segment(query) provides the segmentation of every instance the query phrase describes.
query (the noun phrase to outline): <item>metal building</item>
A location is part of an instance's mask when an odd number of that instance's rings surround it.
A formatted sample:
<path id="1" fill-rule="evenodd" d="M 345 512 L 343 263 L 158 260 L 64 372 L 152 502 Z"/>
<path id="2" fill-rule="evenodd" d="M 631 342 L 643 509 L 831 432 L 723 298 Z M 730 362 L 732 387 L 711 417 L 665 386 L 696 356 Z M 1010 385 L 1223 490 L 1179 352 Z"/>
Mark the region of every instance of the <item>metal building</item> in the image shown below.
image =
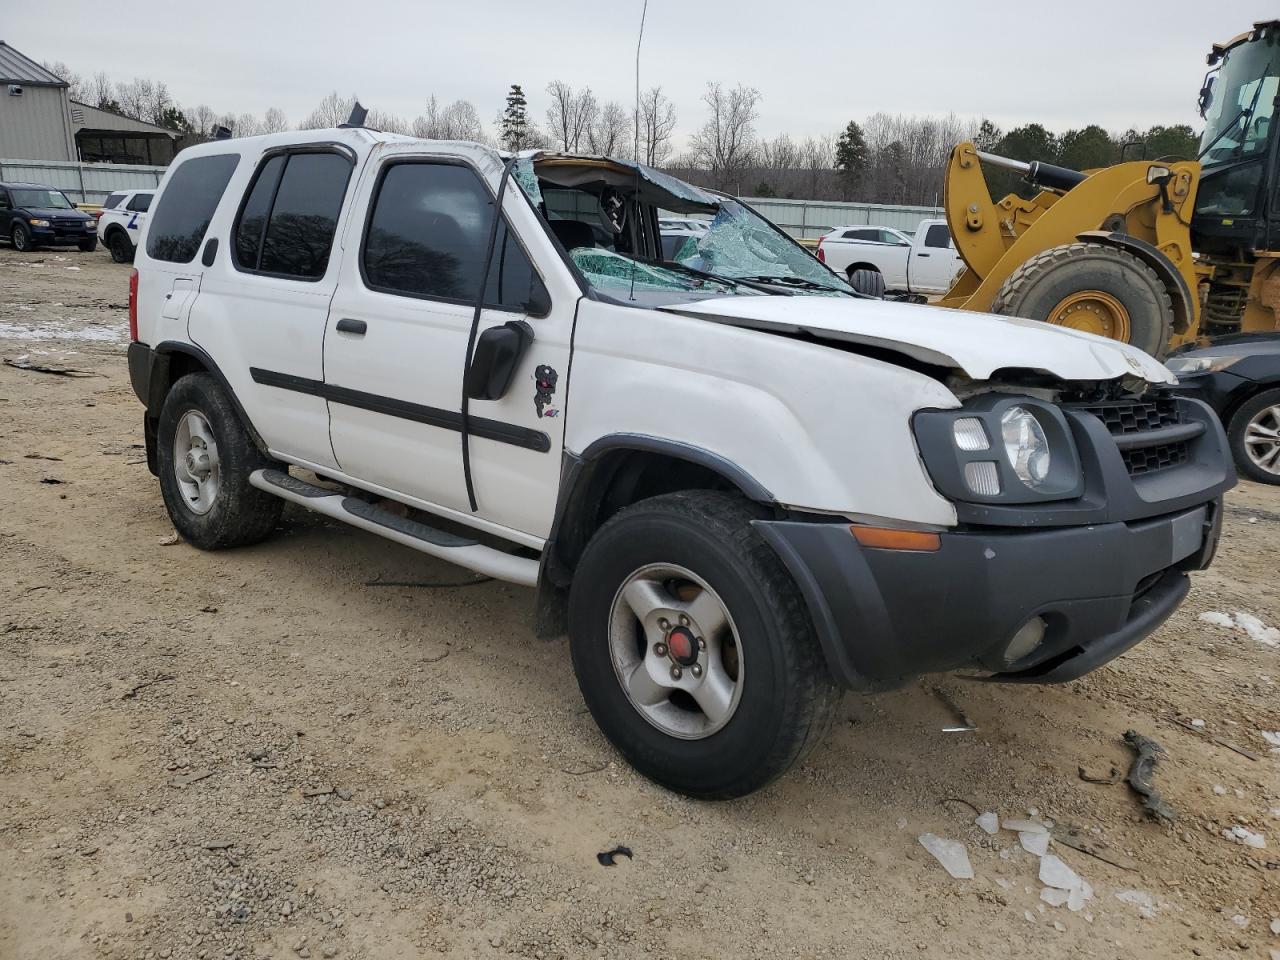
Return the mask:
<path id="1" fill-rule="evenodd" d="M 85 161 L 165 165 L 173 158 L 176 132 L 71 100 L 66 82 L 4 42 L 0 40 L 0 159 L 76 162 Z"/>

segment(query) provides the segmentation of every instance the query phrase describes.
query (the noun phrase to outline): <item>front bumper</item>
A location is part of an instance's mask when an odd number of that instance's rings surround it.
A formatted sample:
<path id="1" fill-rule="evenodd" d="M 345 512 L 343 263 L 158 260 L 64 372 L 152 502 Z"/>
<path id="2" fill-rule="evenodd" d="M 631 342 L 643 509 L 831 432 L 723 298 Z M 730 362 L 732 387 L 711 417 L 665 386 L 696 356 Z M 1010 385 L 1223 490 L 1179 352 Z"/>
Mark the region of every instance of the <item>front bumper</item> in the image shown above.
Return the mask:
<path id="1" fill-rule="evenodd" d="M 1205 567 L 1213 557 L 1220 533 L 1221 499 L 1155 519 L 1035 530 L 980 529 L 944 533 L 936 553 L 864 548 L 855 541 L 847 524 L 759 520 L 756 526 L 782 558 L 804 594 L 832 672 L 841 683 L 855 690 L 888 689 L 923 673 L 974 669 L 1000 681 L 1049 683 L 1073 680 L 1119 655 L 1156 630 L 1181 603 L 1189 587 L 1187 572 Z M 1033 652 L 1010 664 L 1004 653 L 1019 628 L 1036 615 L 1046 620 L 1045 639 Z"/>
<path id="2" fill-rule="evenodd" d="M 74 221 L 74 225 L 57 225 L 49 227 L 37 227 L 28 225 L 29 232 L 34 243 L 46 246 L 69 245 L 78 244 L 87 240 L 97 240 L 97 230 L 86 228 L 81 221 Z"/>

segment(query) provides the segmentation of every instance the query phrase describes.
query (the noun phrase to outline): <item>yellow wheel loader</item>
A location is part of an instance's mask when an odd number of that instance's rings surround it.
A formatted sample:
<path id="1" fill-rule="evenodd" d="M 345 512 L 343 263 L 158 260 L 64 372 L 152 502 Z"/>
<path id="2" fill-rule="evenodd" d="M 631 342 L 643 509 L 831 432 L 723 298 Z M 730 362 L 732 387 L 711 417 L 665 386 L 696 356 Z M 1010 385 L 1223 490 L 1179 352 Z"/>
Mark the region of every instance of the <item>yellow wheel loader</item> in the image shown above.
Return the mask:
<path id="1" fill-rule="evenodd" d="M 1161 357 L 1172 347 L 1201 336 L 1277 329 L 1280 306 L 1280 141 L 1276 122 L 1280 97 L 1280 21 L 1268 21 L 1211 50 L 1199 108 L 1206 122 L 1198 161 L 1133 161 L 1083 173 L 1040 162 L 1025 163 L 982 152 L 966 141 L 953 150 L 946 173 L 944 206 L 954 242 L 966 266 L 940 305 L 1026 317 L 1123 340 Z M 1016 171 L 1040 191 L 1029 200 L 1014 194 L 993 202 L 983 172 L 984 165 Z"/>

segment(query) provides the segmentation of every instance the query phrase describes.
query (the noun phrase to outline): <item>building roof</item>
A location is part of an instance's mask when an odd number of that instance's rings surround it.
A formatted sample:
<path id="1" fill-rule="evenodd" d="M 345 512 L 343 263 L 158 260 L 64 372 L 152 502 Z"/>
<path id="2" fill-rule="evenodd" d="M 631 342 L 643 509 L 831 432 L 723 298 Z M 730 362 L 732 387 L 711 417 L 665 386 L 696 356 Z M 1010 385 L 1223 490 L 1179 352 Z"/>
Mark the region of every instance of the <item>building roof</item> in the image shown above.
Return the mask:
<path id="1" fill-rule="evenodd" d="M 67 87 L 68 83 L 64 80 L 2 41 L 0 41 L 0 82 Z"/>
<path id="2" fill-rule="evenodd" d="M 163 135 L 171 139 L 179 137 L 178 132 L 156 125 L 92 106 L 78 101 L 70 100 L 73 126 L 77 131 L 84 129 L 99 131 L 124 131 L 146 135 Z"/>

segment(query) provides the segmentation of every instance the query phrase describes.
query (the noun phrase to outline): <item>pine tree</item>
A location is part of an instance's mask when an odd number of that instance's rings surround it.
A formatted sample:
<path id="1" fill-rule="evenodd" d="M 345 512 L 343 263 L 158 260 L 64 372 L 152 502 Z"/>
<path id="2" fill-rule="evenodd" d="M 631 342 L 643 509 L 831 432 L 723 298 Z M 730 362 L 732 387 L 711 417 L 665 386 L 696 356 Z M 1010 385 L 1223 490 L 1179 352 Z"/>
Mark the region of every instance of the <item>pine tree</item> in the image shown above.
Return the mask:
<path id="1" fill-rule="evenodd" d="M 835 156 L 835 165 L 840 174 L 840 178 L 846 199 L 851 199 L 861 184 L 868 165 L 869 152 L 862 130 L 856 122 L 850 121 L 837 140 Z"/>
<path id="2" fill-rule="evenodd" d="M 527 102 L 520 85 L 512 84 L 506 99 L 506 106 L 501 119 L 501 137 L 503 145 L 508 151 L 516 152 L 527 146 L 529 133 L 527 117 Z"/>

